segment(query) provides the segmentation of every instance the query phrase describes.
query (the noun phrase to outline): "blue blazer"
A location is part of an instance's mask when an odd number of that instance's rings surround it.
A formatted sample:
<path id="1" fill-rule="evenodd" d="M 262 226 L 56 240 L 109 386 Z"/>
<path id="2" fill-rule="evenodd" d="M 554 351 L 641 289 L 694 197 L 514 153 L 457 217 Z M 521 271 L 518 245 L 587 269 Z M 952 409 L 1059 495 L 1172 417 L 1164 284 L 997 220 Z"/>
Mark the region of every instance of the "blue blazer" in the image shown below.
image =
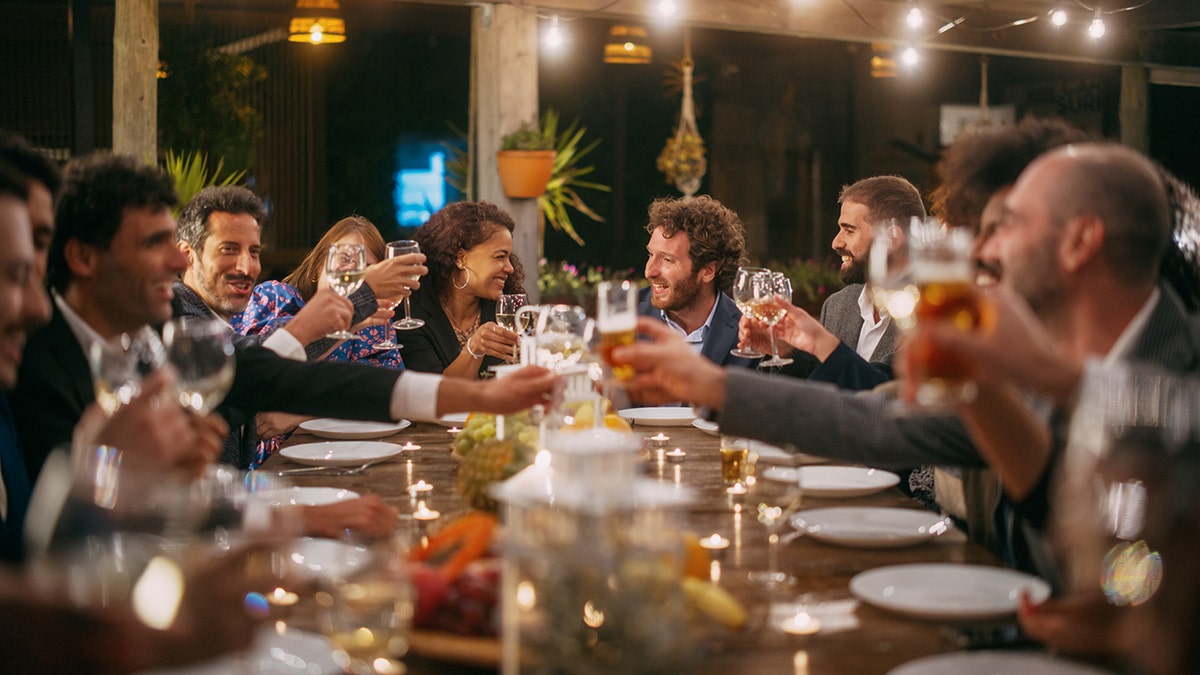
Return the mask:
<path id="1" fill-rule="evenodd" d="M 711 322 L 710 329 L 701 349 L 701 354 L 718 365 L 754 368 L 757 364 L 758 359 L 749 359 L 733 356 L 730 352 L 738 345 L 738 325 L 742 314 L 731 298 L 723 292 L 718 292 L 716 310 Z M 650 290 L 647 286 L 639 291 L 638 314 L 662 320 L 662 312 L 652 305 Z"/>

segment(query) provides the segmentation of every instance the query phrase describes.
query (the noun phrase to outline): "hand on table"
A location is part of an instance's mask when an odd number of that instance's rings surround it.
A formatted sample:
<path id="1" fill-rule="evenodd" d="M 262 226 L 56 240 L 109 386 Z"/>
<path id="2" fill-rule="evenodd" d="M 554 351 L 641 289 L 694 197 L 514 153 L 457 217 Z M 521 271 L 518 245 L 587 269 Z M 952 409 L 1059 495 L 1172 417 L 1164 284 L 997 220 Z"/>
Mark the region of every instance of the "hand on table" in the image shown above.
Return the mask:
<path id="1" fill-rule="evenodd" d="M 613 363 L 619 365 L 633 365 L 636 376 L 623 383 L 632 399 L 651 403 L 662 403 L 682 401 L 717 409 L 723 405 L 725 376 L 723 369 L 697 353 L 675 332 L 659 321 L 640 316 L 637 326 L 638 333 L 651 341 L 636 341 L 632 345 L 615 348 L 612 355 Z"/>
<path id="2" fill-rule="evenodd" d="M 367 495 L 359 498 L 339 501 L 329 504 L 313 506 L 305 506 L 303 512 L 305 534 L 312 536 L 335 538 L 343 536 L 348 530 L 356 534 L 374 538 L 384 537 L 392 533 L 398 525 L 398 510 L 388 505 L 378 495 Z"/>

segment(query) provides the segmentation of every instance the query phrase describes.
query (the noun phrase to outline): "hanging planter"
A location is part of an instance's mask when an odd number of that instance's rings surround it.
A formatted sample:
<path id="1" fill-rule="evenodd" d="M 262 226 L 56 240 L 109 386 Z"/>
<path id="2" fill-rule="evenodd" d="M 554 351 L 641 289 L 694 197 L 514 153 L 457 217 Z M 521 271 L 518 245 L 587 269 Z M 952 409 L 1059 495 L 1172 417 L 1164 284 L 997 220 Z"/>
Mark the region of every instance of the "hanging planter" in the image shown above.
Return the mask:
<path id="1" fill-rule="evenodd" d="M 497 164 L 503 190 L 506 196 L 512 198 L 539 198 L 545 191 L 553 172 L 556 152 L 552 150 L 501 150 L 497 152 Z"/>
<path id="2" fill-rule="evenodd" d="M 668 183 L 672 183 L 688 198 L 692 197 L 699 189 L 707 168 L 704 143 L 696 124 L 692 88 L 694 64 L 691 56 L 690 39 L 685 35 L 685 55 L 681 64 L 682 102 L 679 123 L 673 136 L 669 138 L 657 159 L 656 166 L 665 176 Z"/>

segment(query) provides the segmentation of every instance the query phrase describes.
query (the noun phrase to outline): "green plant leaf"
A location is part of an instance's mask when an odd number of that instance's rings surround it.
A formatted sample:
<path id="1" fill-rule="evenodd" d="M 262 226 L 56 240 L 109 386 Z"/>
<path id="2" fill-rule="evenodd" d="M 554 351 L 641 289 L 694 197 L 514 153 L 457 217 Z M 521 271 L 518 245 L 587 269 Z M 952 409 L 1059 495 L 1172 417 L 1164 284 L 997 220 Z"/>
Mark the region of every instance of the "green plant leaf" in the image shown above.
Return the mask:
<path id="1" fill-rule="evenodd" d="M 239 182 L 247 174 L 245 170 L 231 172 L 221 177 L 224 166 L 224 158 L 219 158 L 215 169 L 210 175 L 207 168 L 207 157 L 204 152 L 195 151 L 185 154 L 178 154 L 169 148 L 165 155 L 164 168 L 174 181 L 179 202 L 174 211 L 175 216 L 179 216 L 179 210 L 201 190 L 211 186 L 228 186 Z"/>

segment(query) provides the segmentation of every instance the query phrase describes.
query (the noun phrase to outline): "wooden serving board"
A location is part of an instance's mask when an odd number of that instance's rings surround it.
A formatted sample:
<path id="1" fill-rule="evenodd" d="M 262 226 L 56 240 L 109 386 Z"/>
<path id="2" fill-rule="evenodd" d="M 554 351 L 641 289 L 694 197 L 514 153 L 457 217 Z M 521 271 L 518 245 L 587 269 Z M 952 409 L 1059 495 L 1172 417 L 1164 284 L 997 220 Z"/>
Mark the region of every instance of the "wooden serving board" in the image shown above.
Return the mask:
<path id="1" fill-rule="evenodd" d="M 410 634 L 410 652 L 426 658 L 484 667 L 498 668 L 501 662 L 501 643 L 498 638 L 461 636 L 443 632 L 414 630 Z"/>

